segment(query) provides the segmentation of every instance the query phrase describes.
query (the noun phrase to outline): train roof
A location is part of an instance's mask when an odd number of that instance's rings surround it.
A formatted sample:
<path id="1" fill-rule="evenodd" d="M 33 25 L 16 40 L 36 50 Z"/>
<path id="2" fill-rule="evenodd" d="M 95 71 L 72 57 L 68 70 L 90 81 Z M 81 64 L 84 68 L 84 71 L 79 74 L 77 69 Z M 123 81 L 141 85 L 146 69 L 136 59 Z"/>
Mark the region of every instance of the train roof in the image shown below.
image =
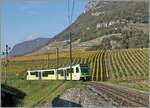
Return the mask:
<path id="1" fill-rule="evenodd" d="M 34 71 L 47 70 L 53 70 L 57 68 L 34 68 L 36 69 L 27 70 L 30 71 Z"/>
<path id="2" fill-rule="evenodd" d="M 30 70 L 27 71 L 35 71 L 38 70 L 36 71 L 45 70 L 53 70 L 58 68 L 56 68 L 34 68 Z M 89 66 L 86 64 L 75 64 L 73 65 L 72 66 L 72 67 L 76 66 L 80 66 L 78 65 L 83 66 Z M 58 69 L 58 70 L 68 68 L 70 68 L 69 64 L 68 66 L 61 67 L 59 68 Z"/>
<path id="3" fill-rule="evenodd" d="M 55 68 L 34 68 L 31 70 L 42 70 L 53 69 L 57 69 Z"/>

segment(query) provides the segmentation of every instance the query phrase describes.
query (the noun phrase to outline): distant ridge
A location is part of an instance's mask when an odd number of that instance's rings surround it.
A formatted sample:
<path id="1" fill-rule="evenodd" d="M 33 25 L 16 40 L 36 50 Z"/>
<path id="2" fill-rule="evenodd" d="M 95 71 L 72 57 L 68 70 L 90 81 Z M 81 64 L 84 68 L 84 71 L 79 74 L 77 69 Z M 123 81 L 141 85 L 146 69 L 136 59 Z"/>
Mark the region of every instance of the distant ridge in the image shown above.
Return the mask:
<path id="1" fill-rule="evenodd" d="M 12 56 L 18 56 L 30 53 L 34 51 L 39 49 L 40 48 L 44 46 L 49 42 L 50 38 L 37 38 L 37 39 L 25 41 L 21 43 L 15 45 L 11 51 L 10 54 Z"/>

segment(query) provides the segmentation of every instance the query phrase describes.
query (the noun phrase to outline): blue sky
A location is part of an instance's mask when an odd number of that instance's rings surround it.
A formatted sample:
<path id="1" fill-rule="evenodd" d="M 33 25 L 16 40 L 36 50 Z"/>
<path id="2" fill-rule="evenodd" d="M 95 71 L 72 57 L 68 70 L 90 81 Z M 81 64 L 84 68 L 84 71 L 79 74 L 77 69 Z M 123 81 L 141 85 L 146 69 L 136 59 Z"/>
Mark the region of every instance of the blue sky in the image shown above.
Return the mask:
<path id="1" fill-rule="evenodd" d="M 2 48 L 6 43 L 12 47 L 13 46 L 18 43 L 28 40 L 34 39 L 38 37 L 52 37 L 54 36 L 63 30 L 68 26 L 68 17 L 67 4 L 67 0 L 3 0 L 2 9 L 2 15 L 1 19 L 2 25 L 1 23 L 2 44 Z M 75 8 L 74 12 L 73 21 L 84 11 L 87 0 L 75 0 Z M 71 3 L 72 0 L 70 0 Z"/>

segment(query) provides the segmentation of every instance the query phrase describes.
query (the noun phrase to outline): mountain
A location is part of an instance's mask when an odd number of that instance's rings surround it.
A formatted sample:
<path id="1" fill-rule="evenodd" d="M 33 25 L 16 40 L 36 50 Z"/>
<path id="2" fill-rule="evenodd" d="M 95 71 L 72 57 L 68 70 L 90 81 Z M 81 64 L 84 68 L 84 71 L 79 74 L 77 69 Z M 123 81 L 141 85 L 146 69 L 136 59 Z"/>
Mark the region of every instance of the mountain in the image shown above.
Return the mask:
<path id="1" fill-rule="evenodd" d="M 94 0 L 90 0 L 87 5 L 87 7 L 83 14 L 81 14 L 75 22 L 70 26 L 72 29 L 72 34 L 73 40 L 80 38 L 82 43 L 82 41 L 85 41 L 90 40 L 103 35 L 106 34 L 110 34 L 113 32 L 121 32 L 123 26 L 124 29 L 129 24 L 137 24 L 141 23 L 144 24 L 148 23 L 148 18 L 149 20 L 148 14 L 149 16 L 148 6 L 148 2 L 144 1 L 119 1 L 110 1 Z M 69 29 L 68 30 L 69 27 L 56 36 L 54 38 L 57 40 L 64 40 L 68 39 Z"/>
<path id="2" fill-rule="evenodd" d="M 49 42 L 50 38 L 38 38 L 36 39 L 27 41 L 21 42 L 23 43 L 16 44 L 10 52 L 10 55 L 13 56 L 17 56 L 22 55 L 33 52 L 33 51 L 37 50 L 42 47 L 44 46 Z"/>
<path id="3" fill-rule="evenodd" d="M 72 39 L 74 44 L 73 49 L 89 50 L 106 49 L 130 48 L 147 48 L 149 45 L 149 31 L 148 33 L 149 17 L 148 2 L 147 0 L 129 1 L 115 1 L 93 0 L 89 0 L 89 1 L 84 12 L 78 17 L 76 21 L 63 31 L 57 35 L 52 38 L 46 46 L 35 52 L 44 52 L 48 51 L 49 48 L 61 47 L 60 49 L 64 50 L 68 49 L 69 51 L 69 40 L 68 42 L 70 29 L 71 27 L 72 33 L 71 31 Z M 90 40 L 96 40 L 88 46 L 86 46 Z M 101 40 L 98 43 L 97 40 Z M 94 44 L 95 41 L 98 44 Z M 120 36 L 117 35 L 120 34 Z"/>

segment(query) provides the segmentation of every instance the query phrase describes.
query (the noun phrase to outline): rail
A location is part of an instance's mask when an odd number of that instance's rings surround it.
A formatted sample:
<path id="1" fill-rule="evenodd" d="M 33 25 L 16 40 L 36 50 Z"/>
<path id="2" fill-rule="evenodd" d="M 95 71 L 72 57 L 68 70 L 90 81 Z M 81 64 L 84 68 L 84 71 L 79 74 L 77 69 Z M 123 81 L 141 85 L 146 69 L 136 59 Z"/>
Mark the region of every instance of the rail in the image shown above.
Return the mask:
<path id="1" fill-rule="evenodd" d="M 116 98 L 119 100 L 122 100 L 125 104 L 126 105 L 132 107 L 148 107 L 149 101 L 149 99 L 148 94 L 140 93 L 136 92 L 138 91 L 134 92 L 134 91 L 121 88 L 110 85 L 100 83 L 92 82 L 89 82 L 85 83 L 93 87 L 98 90 L 103 92 Z"/>

